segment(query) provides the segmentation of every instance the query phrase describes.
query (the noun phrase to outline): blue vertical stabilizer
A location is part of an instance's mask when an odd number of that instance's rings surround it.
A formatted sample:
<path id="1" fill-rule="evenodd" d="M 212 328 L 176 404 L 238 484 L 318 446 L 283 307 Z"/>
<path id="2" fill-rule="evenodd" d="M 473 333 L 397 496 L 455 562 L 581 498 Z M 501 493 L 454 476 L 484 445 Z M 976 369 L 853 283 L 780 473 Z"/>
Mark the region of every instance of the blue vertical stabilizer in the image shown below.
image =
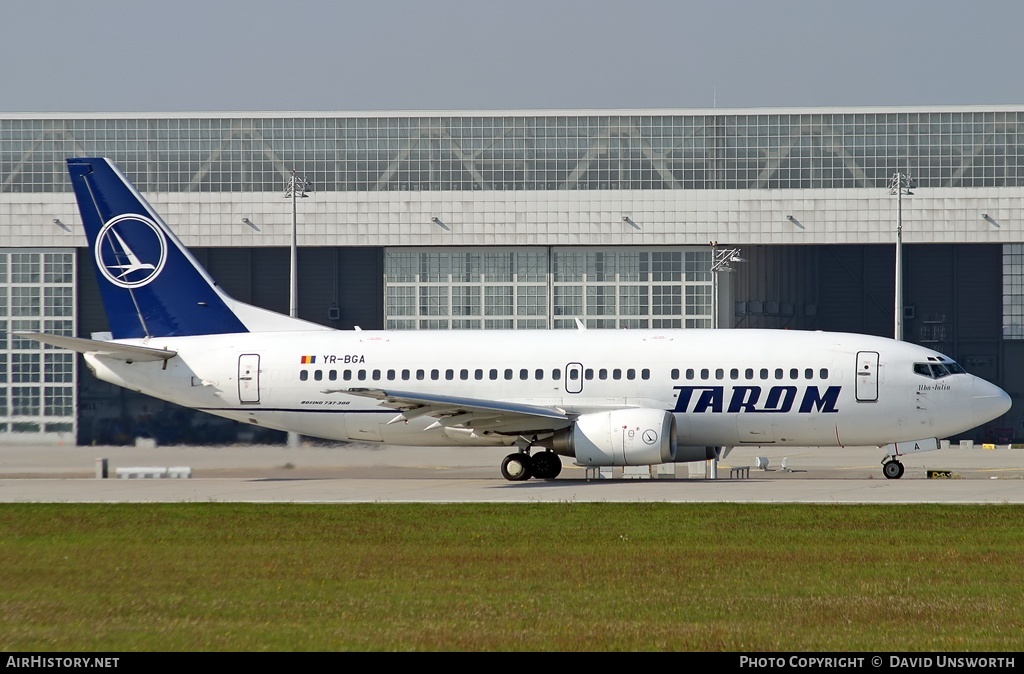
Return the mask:
<path id="1" fill-rule="evenodd" d="M 112 333 L 114 339 L 200 335 L 248 332 L 247 328 L 233 310 L 234 302 L 222 292 L 141 195 L 109 159 L 102 158 L 69 158 L 67 162 Z"/>

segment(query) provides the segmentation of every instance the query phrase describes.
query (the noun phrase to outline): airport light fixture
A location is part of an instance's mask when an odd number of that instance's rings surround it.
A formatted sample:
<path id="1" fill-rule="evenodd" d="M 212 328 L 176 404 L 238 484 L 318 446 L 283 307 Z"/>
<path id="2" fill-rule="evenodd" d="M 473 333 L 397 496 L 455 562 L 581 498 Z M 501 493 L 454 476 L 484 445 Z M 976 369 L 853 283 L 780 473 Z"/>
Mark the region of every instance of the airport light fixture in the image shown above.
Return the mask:
<path id="1" fill-rule="evenodd" d="M 897 219 L 895 257 L 895 277 L 894 296 L 895 302 L 894 311 L 895 315 L 894 322 L 894 339 L 903 340 L 903 286 L 902 235 L 902 199 L 904 195 L 912 195 L 913 181 L 907 173 L 896 172 L 891 179 L 889 187 L 889 194 L 897 196 Z"/>
<path id="2" fill-rule="evenodd" d="M 711 268 L 712 280 L 712 327 L 716 330 L 719 326 L 719 274 L 723 272 L 730 272 L 734 271 L 732 264 L 747 261 L 740 256 L 740 248 L 720 248 L 717 241 L 712 241 L 710 244 L 712 252 Z"/>
<path id="3" fill-rule="evenodd" d="M 641 227 L 634 221 L 632 219 L 629 215 L 622 216 L 622 221 L 626 223 L 632 227 L 637 230 L 641 230 Z"/>
<path id="4" fill-rule="evenodd" d="M 312 184 L 303 177 L 298 176 L 293 168 L 283 197 L 292 199 L 292 217 L 290 247 L 290 292 L 289 315 L 293 318 L 297 317 L 297 198 L 308 198 L 306 191 L 312 189 Z"/>
<path id="5" fill-rule="evenodd" d="M 283 197 L 292 199 L 292 215 L 290 249 L 290 291 L 289 314 L 292 318 L 297 318 L 297 199 L 309 197 L 305 192 L 312 189 L 312 184 L 303 177 L 298 176 L 293 168 Z M 287 433 L 287 447 L 298 447 L 300 443 L 300 435 L 293 431 Z"/>

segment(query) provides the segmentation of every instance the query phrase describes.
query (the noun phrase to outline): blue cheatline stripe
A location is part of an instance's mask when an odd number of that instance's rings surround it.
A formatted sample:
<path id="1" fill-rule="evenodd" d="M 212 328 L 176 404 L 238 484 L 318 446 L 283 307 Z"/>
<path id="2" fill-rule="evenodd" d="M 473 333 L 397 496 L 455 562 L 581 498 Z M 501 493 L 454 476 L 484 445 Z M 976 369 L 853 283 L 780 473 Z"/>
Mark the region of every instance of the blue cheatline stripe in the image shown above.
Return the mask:
<path id="1" fill-rule="evenodd" d="M 237 407 L 196 407 L 192 408 L 203 412 L 227 411 L 270 412 L 290 412 L 313 413 L 344 414 L 399 414 L 400 410 L 391 409 L 371 410 L 319 409 L 291 408 L 268 408 L 252 406 L 239 406 Z"/>

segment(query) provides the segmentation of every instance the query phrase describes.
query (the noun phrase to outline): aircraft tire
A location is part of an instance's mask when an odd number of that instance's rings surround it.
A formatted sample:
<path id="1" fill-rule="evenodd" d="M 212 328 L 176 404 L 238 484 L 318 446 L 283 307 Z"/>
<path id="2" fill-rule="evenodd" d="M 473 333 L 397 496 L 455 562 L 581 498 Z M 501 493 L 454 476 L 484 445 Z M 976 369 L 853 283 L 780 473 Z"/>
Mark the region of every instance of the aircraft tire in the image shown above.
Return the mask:
<path id="1" fill-rule="evenodd" d="M 560 473 L 562 466 L 560 459 L 553 452 L 546 451 L 531 456 L 532 471 L 535 478 L 548 480 L 555 479 Z"/>
<path id="2" fill-rule="evenodd" d="M 522 452 L 516 452 L 505 457 L 501 464 L 501 474 L 506 480 L 513 481 L 524 481 L 529 479 L 533 474 L 530 456 Z"/>
<path id="3" fill-rule="evenodd" d="M 894 460 L 888 462 L 883 465 L 883 474 L 888 479 L 900 479 L 906 470 L 901 462 Z"/>

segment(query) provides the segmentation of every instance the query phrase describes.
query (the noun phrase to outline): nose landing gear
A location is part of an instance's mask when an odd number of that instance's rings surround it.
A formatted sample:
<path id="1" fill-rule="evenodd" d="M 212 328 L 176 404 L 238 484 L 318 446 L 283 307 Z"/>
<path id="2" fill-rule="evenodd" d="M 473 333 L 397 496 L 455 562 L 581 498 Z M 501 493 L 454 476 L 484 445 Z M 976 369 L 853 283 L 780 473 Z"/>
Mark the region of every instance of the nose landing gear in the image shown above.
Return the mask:
<path id="1" fill-rule="evenodd" d="M 905 471 L 905 468 L 901 462 L 895 459 L 890 459 L 883 462 L 883 474 L 888 479 L 900 479 L 903 475 Z"/>

